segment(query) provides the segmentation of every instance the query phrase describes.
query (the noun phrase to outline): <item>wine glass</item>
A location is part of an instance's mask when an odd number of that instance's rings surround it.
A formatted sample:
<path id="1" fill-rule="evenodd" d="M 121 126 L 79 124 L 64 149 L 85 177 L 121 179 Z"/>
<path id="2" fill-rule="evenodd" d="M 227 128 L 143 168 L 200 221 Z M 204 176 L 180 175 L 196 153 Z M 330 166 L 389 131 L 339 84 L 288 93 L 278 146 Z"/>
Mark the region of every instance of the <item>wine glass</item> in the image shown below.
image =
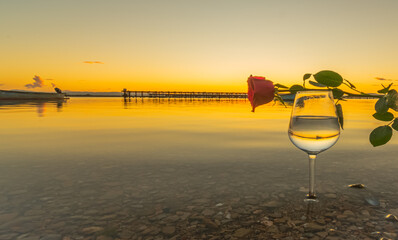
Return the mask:
<path id="1" fill-rule="evenodd" d="M 291 141 L 295 146 L 308 154 L 309 158 L 309 192 L 305 200 L 306 201 L 318 201 L 315 192 L 315 161 L 317 154 L 330 148 L 337 142 L 340 134 L 340 126 L 337 115 L 332 92 L 328 90 L 322 90 L 318 91 L 300 91 L 296 93 L 293 109 L 292 110 L 288 134 Z"/>

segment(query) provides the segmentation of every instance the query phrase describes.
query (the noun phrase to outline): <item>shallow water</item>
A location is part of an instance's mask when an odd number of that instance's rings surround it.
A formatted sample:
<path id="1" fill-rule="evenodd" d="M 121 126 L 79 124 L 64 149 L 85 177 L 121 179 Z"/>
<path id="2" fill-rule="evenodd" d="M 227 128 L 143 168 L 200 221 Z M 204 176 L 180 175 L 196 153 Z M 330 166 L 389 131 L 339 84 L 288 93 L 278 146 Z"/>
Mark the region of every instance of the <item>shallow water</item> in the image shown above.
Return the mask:
<path id="1" fill-rule="evenodd" d="M 308 164 L 306 154 L 293 146 L 288 139 L 287 130 L 291 108 L 270 104 L 259 108 L 252 114 L 247 100 L 221 100 L 139 99 L 126 102 L 118 98 L 73 98 L 64 103 L 50 102 L 33 103 L 27 102 L 0 102 L 0 136 L 0 239 L 220 239 L 243 238 L 250 239 L 360 239 L 395 238 L 398 223 L 384 219 L 388 213 L 398 214 L 397 143 L 396 135 L 386 146 L 373 148 L 368 140 L 369 133 L 382 123 L 372 119 L 374 100 L 352 100 L 342 103 L 345 116 L 345 129 L 336 145 L 318 156 L 316 173 L 317 189 L 320 202 L 314 205 L 307 205 L 303 201 L 308 185 Z M 353 189 L 346 186 L 353 183 L 364 183 L 367 189 Z"/>

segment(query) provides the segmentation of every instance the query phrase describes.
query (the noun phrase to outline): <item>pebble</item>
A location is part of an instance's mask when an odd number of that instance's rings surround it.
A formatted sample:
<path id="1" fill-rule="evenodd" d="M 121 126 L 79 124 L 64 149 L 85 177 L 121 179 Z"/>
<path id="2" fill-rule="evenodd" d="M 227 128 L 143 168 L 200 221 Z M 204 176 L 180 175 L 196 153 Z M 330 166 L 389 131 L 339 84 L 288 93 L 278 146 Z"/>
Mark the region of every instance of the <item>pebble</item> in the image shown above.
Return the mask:
<path id="1" fill-rule="evenodd" d="M 269 220 L 262 220 L 261 223 L 268 227 L 273 225 L 273 222 Z"/>
<path id="2" fill-rule="evenodd" d="M 276 201 L 271 201 L 264 203 L 262 206 L 270 208 L 275 208 L 281 205 L 281 203 Z"/>
<path id="3" fill-rule="evenodd" d="M 304 233 L 303 236 L 307 238 L 311 238 L 312 239 L 315 235 L 312 233 L 306 232 L 308 233 Z"/>
<path id="4" fill-rule="evenodd" d="M 305 224 L 304 225 L 305 229 L 309 231 L 320 231 L 325 230 L 324 226 L 319 225 L 315 223 L 307 223 Z"/>
<path id="5" fill-rule="evenodd" d="M 368 210 L 361 210 L 361 214 L 364 216 L 369 217 L 371 216 Z"/>
<path id="6" fill-rule="evenodd" d="M 261 213 L 264 211 L 260 209 L 257 210 L 253 211 L 253 215 L 254 214 L 256 215 Z"/>
<path id="7" fill-rule="evenodd" d="M 88 227 L 84 228 L 80 231 L 82 231 L 82 233 L 87 234 L 91 234 L 99 232 L 104 230 L 104 228 L 96 226 L 91 226 L 93 227 Z"/>
<path id="8" fill-rule="evenodd" d="M 62 240 L 62 236 L 59 234 L 48 234 L 43 236 L 39 239 L 42 240 Z"/>
<path id="9" fill-rule="evenodd" d="M 327 240 L 344 240 L 342 238 L 338 237 L 331 236 L 327 236 L 326 239 Z"/>
<path id="10" fill-rule="evenodd" d="M 340 214 L 335 217 L 339 220 L 342 220 L 347 218 L 347 215 Z"/>
<path id="11" fill-rule="evenodd" d="M 266 230 L 267 232 L 272 233 L 278 233 L 279 231 L 278 227 L 274 225 L 269 226 Z"/>
<path id="12" fill-rule="evenodd" d="M 174 226 L 165 226 L 167 227 L 163 227 L 161 231 L 163 231 L 161 232 L 167 235 L 171 235 L 174 234 L 176 229 L 175 228 Z"/>
<path id="13" fill-rule="evenodd" d="M 318 219 L 316 219 L 316 222 L 322 225 L 326 224 L 326 220 L 322 218 Z"/>
<path id="14" fill-rule="evenodd" d="M 309 189 L 304 187 L 300 187 L 299 190 L 301 192 L 308 193 L 309 191 Z"/>
<path id="15" fill-rule="evenodd" d="M 40 240 L 40 236 L 28 234 L 23 234 L 19 236 L 15 239 L 18 240 Z M 0 238 L 3 239 L 8 239 L 6 238 Z"/>
<path id="16" fill-rule="evenodd" d="M 16 233 L 3 233 L 5 234 L 0 234 L 0 239 L 13 239 L 17 236 L 19 235 Z"/>
<path id="17" fill-rule="evenodd" d="M 217 229 L 219 227 L 219 223 L 218 225 L 217 223 L 212 221 L 212 220 L 207 218 L 203 218 L 203 220 L 202 220 L 204 224 L 208 227 L 213 229 Z"/>
<path id="18" fill-rule="evenodd" d="M 142 235 L 148 235 L 146 234 L 153 235 L 157 235 L 160 231 L 161 233 L 161 229 L 157 228 L 159 227 L 154 226 L 152 227 L 150 227 L 146 229 L 142 232 L 141 231 Z"/>
<path id="19" fill-rule="evenodd" d="M 108 236 L 101 235 L 97 237 L 96 240 L 113 240 L 113 238 Z"/>
<path id="20" fill-rule="evenodd" d="M 329 234 L 326 232 L 317 232 L 316 235 L 317 235 L 323 239 L 324 238 Z"/>
<path id="21" fill-rule="evenodd" d="M 214 210 L 206 209 L 201 213 L 205 216 L 211 216 L 215 214 L 215 211 Z"/>
<path id="22" fill-rule="evenodd" d="M 332 199 L 336 199 L 337 197 L 337 195 L 333 193 L 328 193 L 324 195 L 326 197 Z"/>
<path id="23" fill-rule="evenodd" d="M 383 235 L 388 238 L 395 239 L 396 239 L 397 235 L 396 233 L 383 232 Z"/>
<path id="24" fill-rule="evenodd" d="M 0 217 L 0 224 L 3 223 L 10 221 L 17 217 L 19 215 L 16 213 L 7 213 L 5 214 L 1 214 Z"/>
<path id="25" fill-rule="evenodd" d="M 343 213 L 343 215 L 348 216 L 355 216 L 355 214 L 350 210 L 345 210 Z"/>
<path id="26" fill-rule="evenodd" d="M 250 229 L 245 228 L 241 228 L 237 230 L 236 230 L 234 234 L 233 235 L 234 237 L 241 238 L 245 237 L 251 233 L 253 231 Z"/>

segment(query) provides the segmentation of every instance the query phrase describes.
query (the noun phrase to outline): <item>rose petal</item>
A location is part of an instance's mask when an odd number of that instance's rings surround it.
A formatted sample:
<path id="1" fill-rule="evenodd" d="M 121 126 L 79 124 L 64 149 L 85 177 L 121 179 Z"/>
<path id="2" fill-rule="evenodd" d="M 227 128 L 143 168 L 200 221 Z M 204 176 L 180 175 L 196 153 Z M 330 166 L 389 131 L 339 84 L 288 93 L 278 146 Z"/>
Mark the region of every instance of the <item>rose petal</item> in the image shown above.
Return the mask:
<path id="1" fill-rule="evenodd" d="M 273 100 L 274 99 L 274 95 L 275 89 L 272 81 L 264 79 L 266 77 L 254 76 L 251 75 L 247 80 L 248 84 L 248 98 L 251 104 L 252 108 L 252 112 L 254 112 L 255 108 L 260 105 L 265 104 Z"/>

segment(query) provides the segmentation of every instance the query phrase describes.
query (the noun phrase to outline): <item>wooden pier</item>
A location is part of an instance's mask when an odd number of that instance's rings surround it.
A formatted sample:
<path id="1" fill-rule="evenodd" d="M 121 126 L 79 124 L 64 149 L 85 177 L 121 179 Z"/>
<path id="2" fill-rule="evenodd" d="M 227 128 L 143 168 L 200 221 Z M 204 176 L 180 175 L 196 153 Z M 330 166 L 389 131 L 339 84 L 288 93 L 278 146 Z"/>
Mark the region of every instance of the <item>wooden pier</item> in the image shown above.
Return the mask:
<path id="1" fill-rule="evenodd" d="M 130 91 L 123 88 L 122 95 L 125 99 L 134 98 L 186 98 L 191 99 L 196 98 L 225 99 L 243 99 L 247 98 L 247 93 L 229 92 L 194 92 L 172 91 Z"/>

